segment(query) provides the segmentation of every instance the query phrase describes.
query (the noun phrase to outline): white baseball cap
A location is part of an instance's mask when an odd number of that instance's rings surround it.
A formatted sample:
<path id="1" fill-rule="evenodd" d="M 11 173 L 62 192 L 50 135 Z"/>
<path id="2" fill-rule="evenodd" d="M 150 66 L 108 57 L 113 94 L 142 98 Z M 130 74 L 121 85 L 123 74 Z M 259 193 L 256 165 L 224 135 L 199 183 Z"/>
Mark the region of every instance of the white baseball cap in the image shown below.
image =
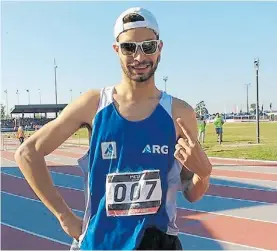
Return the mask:
<path id="1" fill-rule="evenodd" d="M 158 36 L 160 32 L 159 27 L 157 21 L 155 17 L 151 12 L 146 9 L 139 7 L 133 7 L 135 8 L 130 8 L 125 11 L 120 15 L 116 21 L 114 28 L 114 35 L 115 39 L 123 32 L 130 29 L 137 28 L 147 28 L 152 29 Z M 124 25 L 123 21 L 124 17 L 129 14 L 137 14 L 143 17 L 145 21 L 140 21 L 125 23 Z"/>

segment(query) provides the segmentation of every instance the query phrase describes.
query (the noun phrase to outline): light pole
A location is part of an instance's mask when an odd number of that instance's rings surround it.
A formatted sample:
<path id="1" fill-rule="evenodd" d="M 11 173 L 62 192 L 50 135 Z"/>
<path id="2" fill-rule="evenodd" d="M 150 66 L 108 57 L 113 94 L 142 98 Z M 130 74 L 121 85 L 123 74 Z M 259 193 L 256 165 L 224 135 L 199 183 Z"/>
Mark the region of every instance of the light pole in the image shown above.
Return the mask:
<path id="1" fill-rule="evenodd" d="M 71 94 L 71 103 L 72 101 L 72 89 L 69 90 Z"/>
<path id="2" fill-rule="evenodd" d="M 260 135 L 259 118 L 259 85 L 258 81 L 259 67 L 259 58 L 255 59 L 254 60 L 254 66 L 256 70 L 256 132 L 257 142 L 259 145 L 260 141 Z"/>
<path id="3" fill-rule="evenodd" d="M 19 90 L 16 91 L 18 104 L 19 106 Z"/>
<path id="4" fill-rule="evenodd" d="M 56 74 L 58 66 L 56 65 L 56 61 L 54 57 L 54 73 L 55 79 L 54 77 L 55 81 L 55 98 L 56 106 L 58 101 L 57 92 L 57 80 L 56 76 L 57 72 Z M 56 119 L 58 116 L 58 112 L 56 112 Z"/>
<path id="5" fill-rule="evenodd" d="M 164 76 L 163 79 L 165 83 L 165 93 L 167 88 L 166 88 L 167 86 L 166 85 L 167 79 L 168 81 L 168 76 Z"/>
<path id="6" fill-rule="evenodd" d="M 42 90 L 38 89 L 39 93 L 40 105 L 41 103 L 41 91 Z"/>
<path id="7" fill-rule="evenodd" d="M 245 83 L 247 95 L 246 103 L 247 105 L 247 114 L 249 114 L 249 107 L 248 96 L 249 86 L 252 84 L 250 83 L 246 84 Z"/>
<path id="8" fill-rule="evenodd" d="M 6 95 L 6 105 L 7 117 L 8 119 L 9 115 L 8 102 L 8 93 L 7 89 L 5 90 L 4 91 Z"/>
<path id="9" fill-rule="evenodd" d="M 28 104 L 30 104 L 30 90 L 28 89 L 26 89 L 26 91 L 28 94 Z"/>
<path id="10" fill-rule="evenodd" d="M 57 105 L 57 70 L 58 66 L 57 66 L 55 58 L 54 59 L 54 70 L 55 84 L 55 101 Z"/>

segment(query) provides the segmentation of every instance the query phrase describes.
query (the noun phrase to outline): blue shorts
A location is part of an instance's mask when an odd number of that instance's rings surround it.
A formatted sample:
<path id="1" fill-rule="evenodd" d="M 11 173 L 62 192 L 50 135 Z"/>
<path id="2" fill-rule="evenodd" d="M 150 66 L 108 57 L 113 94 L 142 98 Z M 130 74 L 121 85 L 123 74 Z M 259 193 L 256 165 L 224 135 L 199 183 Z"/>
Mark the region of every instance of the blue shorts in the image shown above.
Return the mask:
<path id="1" fill-rule="evenodd" d="M 216 132 L 216 134 L 222 134 L 223 131 L 222 128 L 215 128 Z"/>

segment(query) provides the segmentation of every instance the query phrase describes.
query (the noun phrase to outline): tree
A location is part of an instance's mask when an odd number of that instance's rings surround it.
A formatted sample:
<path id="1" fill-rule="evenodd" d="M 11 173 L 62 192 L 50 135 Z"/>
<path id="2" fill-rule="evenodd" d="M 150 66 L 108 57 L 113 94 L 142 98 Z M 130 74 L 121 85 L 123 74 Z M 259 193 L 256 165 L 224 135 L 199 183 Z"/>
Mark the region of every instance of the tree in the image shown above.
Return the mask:
<path id="1" fill-rule="evenodd" d="M 256 104 L 254 103 L 253 102 L 250 106 L 250 107 L 252 110 L 256 109 Z"/>
<path id="2" fill-rule="evenodd" d="M 197 115 L 197 117 L 201 117 L 202 116 L 206 117 L 209 113 L 204 102 L 205 101 L 200 101 L 200 102 L 196 104 L 195 111 L 195 112 Z"/>
<path id="3" fill-rule="evenodd" d="M 4 119 L 5 117 L 5 107 L 2 103 L 1 105 L 1 119 Z"/>
<path id="4" fill-rule="evenodd" d="M 252 113 L 256 113 L 256 105 L 257 104 L 253 103 L 251 105 L 250 103 L 250 108 Z"/>

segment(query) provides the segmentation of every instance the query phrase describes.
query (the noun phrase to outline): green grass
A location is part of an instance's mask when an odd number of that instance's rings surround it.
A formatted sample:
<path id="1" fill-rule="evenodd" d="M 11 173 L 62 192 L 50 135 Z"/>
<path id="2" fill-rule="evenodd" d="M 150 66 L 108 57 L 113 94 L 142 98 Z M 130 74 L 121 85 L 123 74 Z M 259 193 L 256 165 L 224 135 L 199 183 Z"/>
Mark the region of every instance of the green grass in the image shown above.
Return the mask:
<path id="1" fill-rule="evenodd" d="M 79 130 L 73 135 L 72 134 L 72 138 L 74 138 L 78 139 L 80 137 L 82 139 L 88 139 L 89 136 L 88 131 L 86 128 L 83 128 Z"/>
<path id="2" fill-rule="evenodd" d="M 223 157 L 236 158 L 249 159 L 272 160 L 277 160 L 277 123 L 266 122 L 260 123 L 260 144 L 256 144 L 256 123 L 250 122 L 245 122 L 241 123 L 225 123 L 223 130 L 223 142 L 220 146 L 216 141 L 216 136 L 214 128 L 212 124 L 207 124 L 206 139 L 203 147 L 208 156 L 219 157 Z"/>

